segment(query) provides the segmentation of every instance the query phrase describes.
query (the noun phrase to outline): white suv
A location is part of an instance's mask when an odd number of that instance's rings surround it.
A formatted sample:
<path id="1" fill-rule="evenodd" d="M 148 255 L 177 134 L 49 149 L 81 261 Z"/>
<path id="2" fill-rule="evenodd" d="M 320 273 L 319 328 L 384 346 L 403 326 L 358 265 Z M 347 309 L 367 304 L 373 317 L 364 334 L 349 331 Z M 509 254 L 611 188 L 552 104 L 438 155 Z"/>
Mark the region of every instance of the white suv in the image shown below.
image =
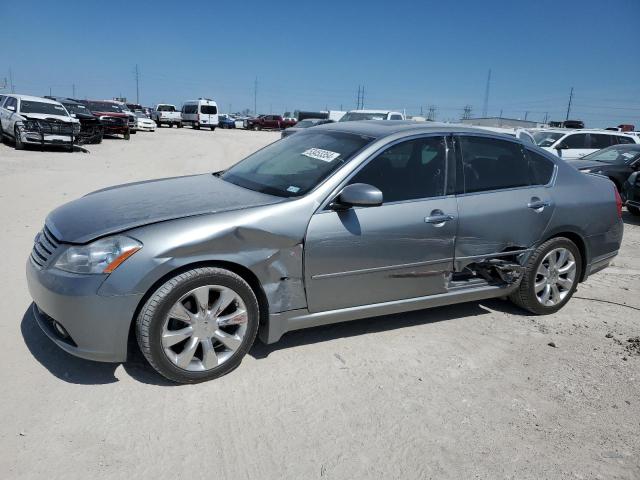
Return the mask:
<path id="1" fill-rule="evenodd" d="M 530 130 L 538 146 L 566 160 L 578 159 L 596 151 L 614 145 L 640 143 L 640 138 L 624 133 L 605 130 L 587 130 L 544 129 L 540 130 Z"/>
<path id="2" fill-rule="evenodd" d="M 10 94 L 5 96 L 0 104 L 0 136 L 13 138 L 16 149 L 23 149 L 25 144 L 48 145 L 67 145 L 72 151 L 74 141 L 80 130 L 80 121 L 70 116 L 68 112 L 62 104 L 56 101 L 45 98 L 31 96 Z"/>

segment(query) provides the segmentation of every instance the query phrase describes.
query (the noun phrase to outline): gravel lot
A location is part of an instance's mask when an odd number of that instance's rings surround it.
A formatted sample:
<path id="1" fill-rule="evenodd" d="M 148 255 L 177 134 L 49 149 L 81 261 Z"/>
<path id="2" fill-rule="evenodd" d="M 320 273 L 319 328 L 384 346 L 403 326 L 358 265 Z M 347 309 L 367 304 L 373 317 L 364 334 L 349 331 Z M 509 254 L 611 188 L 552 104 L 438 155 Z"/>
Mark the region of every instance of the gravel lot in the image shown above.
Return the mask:
<path id="1" fill-rule="evenodd" d="M 23 270 L 35 236 L 48 212 L 56 206 L 100 187 L 144 179 L 211 171 L 231 165 L 250 152 L 280 137 L 277 133 L 220 130 L 162 129 L 154 133 L 138 133 L 129 141 L 106 138 L 103 144 L 89 146 L 90 154 L 32 150 L 19 152 L 0 144 L 0 238 L 3 254 L 0 288 L 2 295 L 0 374 L 0 476 L 4 479 L 76 478 L 383 479 L 395 478 L 640 479 L 640 346 L 627 340 L 640 335 L 640 221 L 625 212 L 625 244 L 613 267 L 592 277 L 560 313 L 546 317 L 532 317 L 499 299 L 354 322 L 287 334 L 280 343 L 268 347 L 257 343 L 239 368 L 226 377 L 204 384 L 185 386 L 169 385 L 138 357 L 124 365 L 92 363 L 64 354 L 39 331 L 28 311 L 30 303 Z"/>

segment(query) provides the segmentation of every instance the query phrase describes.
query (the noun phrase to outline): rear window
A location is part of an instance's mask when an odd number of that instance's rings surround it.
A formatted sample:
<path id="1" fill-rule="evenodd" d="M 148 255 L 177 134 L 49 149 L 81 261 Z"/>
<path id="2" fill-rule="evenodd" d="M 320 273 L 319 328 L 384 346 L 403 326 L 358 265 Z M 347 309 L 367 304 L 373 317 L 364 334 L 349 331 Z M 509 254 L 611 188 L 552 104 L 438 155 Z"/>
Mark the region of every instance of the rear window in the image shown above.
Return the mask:
<path id="1" fill-rule="evenodd" d="M 172 105 L 160 105 L 157 107 L 157 111 L 174 112 L 176 111 L 176 108 Z"/>
<path id="2" fill-rule="evenodd" d="M 617 139 L 618 144 L 635 144 L 634 140 L 629 136 L 618 136 L 614 137 Z"/>
<path id="3" fill-rule="evenodd" d="M 217 107 L 213 105 L 202 105 L 200 110 L 202 114 L 213 115 L 217 114 Z"/>
<path id="4" fill-rule="evenodd" d="M 532 185 L 545 185 L 550 182 L 553 174 L 555 165 L 552 161 L 539 154 L 527 149 L 525 149 L 529 164 L 529 172 Z"/>
<path id="5" fill-rule="evenodd" d="M 590 134 L 591 140 L 591 148 L 596 149 L 602 149 L 612 145 L 612 141 L 614 136 L 610 135 L 600 134 L 595 134 Z"/>

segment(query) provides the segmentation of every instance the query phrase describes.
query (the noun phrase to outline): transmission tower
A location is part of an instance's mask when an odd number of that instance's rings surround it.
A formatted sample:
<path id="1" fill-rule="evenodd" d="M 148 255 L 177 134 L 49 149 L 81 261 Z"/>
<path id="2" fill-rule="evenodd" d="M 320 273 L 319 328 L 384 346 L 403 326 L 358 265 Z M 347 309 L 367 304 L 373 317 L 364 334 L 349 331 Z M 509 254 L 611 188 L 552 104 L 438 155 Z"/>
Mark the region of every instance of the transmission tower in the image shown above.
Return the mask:
<path id="1" fill-rule="evenodd" d="M 427 116 L 427 120 L 431 121 L 435 121 L 436 117 L 436 113 L 437 107 L 434 105 L 430 105 L 429 108 Z"/>
<path id="2" fill-rule="evenodd" d="M 470 119 L 472 114 L 472 106 L 470 105 L 466 105 L 463 110 L 463 115 L 462 119 Z"/>

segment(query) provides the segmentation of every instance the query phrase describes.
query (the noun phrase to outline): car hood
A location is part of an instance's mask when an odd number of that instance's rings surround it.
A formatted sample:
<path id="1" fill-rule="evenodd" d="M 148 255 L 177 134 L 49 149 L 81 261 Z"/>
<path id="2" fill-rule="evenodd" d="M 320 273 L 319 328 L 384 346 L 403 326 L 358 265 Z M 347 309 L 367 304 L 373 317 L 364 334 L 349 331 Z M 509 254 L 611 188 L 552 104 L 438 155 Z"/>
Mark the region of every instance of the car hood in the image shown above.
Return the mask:
<path id="1" fill-rule="evenodd" d="M 211 174 L 199 175 L 152 180 L 122 185 L 99 190 L 59 207 L 48 215 L 46 225 L 60 241 L 71 243 L 86 243 L 103 236 L 113 234 L 144 225 L 190 216 L 221 212 L 277 203 L 286 199 L 252 191 L 224 181 Z"/>
<path id="2" fill-rule="evenodd" d="M 600 170 L 605 170 L 610 169 L 613 165 L 602 162 L 593 161 L 587 160 L 566 160 L 570 165 L 579 170 L 598 168 Z"/>
<path id="3" fill-rule="evenodd" d="M 77 123 L 78 121 L 77 119 L 64 115 L 43 114 L 37 113 L 21 113 L 20 115 L 26 119 L 35 119 L 53 121 L 57 121 L 67 123 Z"/>
<path id="4" fill-rule="evenodd" d="M 118 117 L 122 118 L 124 117 L 128 117 L 128 115 L 124 113 L 115 112 L 107 111 L 92 111 L 93 114 L 97 116 L 105 116 Z"/>

